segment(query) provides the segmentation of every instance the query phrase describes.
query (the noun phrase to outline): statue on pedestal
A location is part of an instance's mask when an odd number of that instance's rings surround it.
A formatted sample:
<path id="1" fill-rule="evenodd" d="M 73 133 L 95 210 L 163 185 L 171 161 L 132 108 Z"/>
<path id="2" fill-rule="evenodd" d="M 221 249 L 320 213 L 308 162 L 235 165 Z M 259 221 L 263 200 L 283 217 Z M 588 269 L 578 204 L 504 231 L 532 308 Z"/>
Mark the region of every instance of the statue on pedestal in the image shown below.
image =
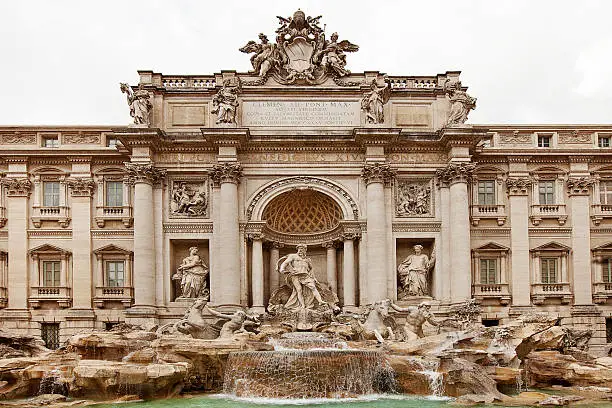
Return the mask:
<path id="1" fill-rule="evenodd" d="M 460 125 L 466 122 L 469 112 L 476 108 L 476 98 L 472 97 L 462 90 L 462 86 L 460 81 L 452 82 L 448 78 L 444 85 L 444 88 L 451 103 L 451 107 L 448 120 L 447 121 L 447 125 Z"/>
<path id="2" fill-rule="evenodd" d="M 376 124 L 384 123 L 384 112 L 383 107 L 388 101 L 391 93 L 388 84 L 381 88 L 379 88 L 375 79 L 373 79 L 370 86 L 370 90 L 363 95 L 361 102 L 361 108 L 365 111 L 367 123 Z"/>
<path id="3" fill-rule="evenodd" d="M 209 295 L 209 291 L 207 287 L 206 279 L 208 275 L 209 270 L 198 254 L 198 247 L 189 247 L 189 256 L 183 259 L 181 265 L 177 268 L 177 272 L 171 278 L 180 282 L 181 294 L 180 298 L 202 298 L 208 301 Z"/>
<path id="4" fill-rule="evenodd" d="M 130 108 L 130 114 L 134 119 L 134 124 L 143 124 L 149 126 L 150 124 L 150 114 L 153 106 L 150 100 L 150 93 L 144 89 L 144 85 L 140 83 L 136 92 L 133 92 L 130 86 L 126 83 L 120 83 L 120 88 L 122 92 L 127 94 L 127 101 Z"/>
<path id="5" fill-rule="evenodd" d="M 398 298 L 401 300 L 411 296 L 430 296 L 428 281 L 429 274 L 435 263 L 435 256 L 430 259 L 427 255 L 422 253 L 423 246 L 418 244 L 413 247 L 415 252 L 414 254 L 408 256 L 397 268 L 400 287 Z"/>
<path id="6" fill-rule="evenodd" d="M 238 95 L 241 89 L 240 82 L 238 77 L 235 77 L 224 80 L 223 86 L 213 98 L 213 105 L 214 109 L 210 112 L 217 114 L 216 124 L 225 123 L 230 123 L 228 124 L 236 123 L 235 118 L 237 106 L 239 105 L 238 100 Z"/>

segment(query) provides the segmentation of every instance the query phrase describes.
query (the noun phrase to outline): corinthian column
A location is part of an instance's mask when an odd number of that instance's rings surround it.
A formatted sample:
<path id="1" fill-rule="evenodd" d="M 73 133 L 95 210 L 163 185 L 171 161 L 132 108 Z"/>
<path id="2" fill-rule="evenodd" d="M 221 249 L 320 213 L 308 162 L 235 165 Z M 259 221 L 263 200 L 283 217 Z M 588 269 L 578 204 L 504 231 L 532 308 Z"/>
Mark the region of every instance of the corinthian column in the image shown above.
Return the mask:
<path id="1" fill-rule="evenodd" d="M 365 164 L 362 172 L 362 176 L 366 184 L 367 236 L 367 268 L 365 280 L 367 287 L 360 290 L 367 291 L 367 303 L 371 303 L 387 298 L 387 267 L 388 263 L 387 244 L 387 235 L 384 193 L 384 184 L 394 178 L 394 172 L 389 165 L 382 163 Z"/>
<path id="2" fill-rule="evenodd" d="M 133 276 L 135 300 L 134 307 L 147 307 L 154 308 L 156 303 L 156 285 L 155 238 L 153 196 L 153 186 L 165 175 L 166 171 L 156 168 L 151 164 L 125 163 L 126 169 L 131 180 L 134 184 L 134 261 Z"/>
<path id="3" fill-rule="evenodd" d="M 451 282 L 451 302 L 461 302 L 471 298 L 471 267 L 470 244 L 469 202 L 468 191 L 468 183 L 475 166 L 471 163 L 451 163 L 445 168 L 438 172 L 439 176 L 449 181 L 449 191 L 450 212 L 449 217 Z"/>
<path id="4" fill-rule="evenodd" d="M 568 192 L 571 202 L 572 238 L 572 249 L 573 253 L 572 260 L 573 280 L 574 300 L 576 305 L 592 305 L 591 253 L 590 248 L 590 213 L 589 196 L 594 179 L 587 177 L 570 177 L 567 182 Z"/>
<path id="5" fill-rule="evenodd" d="M 91 253 L 92 249 L 91 238 L 91 200 L 95 184 L 92 178 L 74 177 L 76 178 L 69 178 L 67 182 L 72 198 L 72 231 L 73 275 L 72 291 L 73 295 L 73 309 L 88 309 L 92 308 L 92 274 Z"/>
<path id="6" fill-rule="evenodd" d="M 531 301 L 530 296 L 531 287 L 528 225 L 529 221 L 529 213 L 528 192 L 531 186 L 531 179 L 525 176 L 521 177 L 517 177 L 509 176 L 506 182 L 510 211 L 511 229 L 511 268 L 512 306 L 529 306 Z"/>
<path id="7" fill-rule="evenodd" d="M 27 309 L 28 290 L 27 267 L 28 259 L 27 255 L 28 241 L 27 231 L 28 229 L 28 198 L 30 195 L 32 184 L 27 178 L 8 178 L 3 180 L 7 197 L 8 227 L 8 309 Z M 31 286 L 37 286 L 39 282 L 31 282 Z"/>
<path id="8" fill-rule="evenodd" d="M 215 183 L 220 184 L 219 216 L 219 225 L 215 237 L 217 241 L 218 255 L 217 270 L 210 273 L 218 276 L 216 277 L 211 276 L 211 302 L 217 304 L 240 305 L 240 246 L 238 212 L 238 184 L 242 174 L 242 166 L 236 162 L 216 164 L 211 171 L 211 177 Z"/>

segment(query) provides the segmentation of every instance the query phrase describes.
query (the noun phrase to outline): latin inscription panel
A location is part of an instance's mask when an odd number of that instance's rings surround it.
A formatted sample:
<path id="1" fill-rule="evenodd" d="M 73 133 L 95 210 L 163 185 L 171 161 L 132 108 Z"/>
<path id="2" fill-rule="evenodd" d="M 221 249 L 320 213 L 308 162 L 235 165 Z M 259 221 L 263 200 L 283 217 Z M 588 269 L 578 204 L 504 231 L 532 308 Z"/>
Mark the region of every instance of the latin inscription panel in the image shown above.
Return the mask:
<path id="1" fill-rule="evenodd" d="M 302 126 L 307 127 L 360 126 L 360 103 L 356 101 L 244 101 L 242 105 L 242 125 L 256 127 L 281 127 Z"/>

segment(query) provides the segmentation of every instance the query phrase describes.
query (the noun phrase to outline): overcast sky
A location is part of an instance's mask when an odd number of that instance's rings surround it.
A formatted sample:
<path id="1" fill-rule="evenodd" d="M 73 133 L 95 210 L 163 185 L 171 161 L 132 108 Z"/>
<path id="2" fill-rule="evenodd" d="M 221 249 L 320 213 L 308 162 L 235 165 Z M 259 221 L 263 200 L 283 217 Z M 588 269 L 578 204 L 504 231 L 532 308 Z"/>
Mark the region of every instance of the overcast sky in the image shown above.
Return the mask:
<path id="1" fill-rule="evenodd" d="M 226 0 L 213 1 L 38 1 L 17 0 L 0 2 L 0 70 L 2 85 L 0 100 L 0 125 L 124 125 L 131 122 L 124 95 L 119 90 L 119 82 L 137 83 L 137 69 L 148 69 L 166 74 L 211 74 L 227 68 L 243 72 L 250 69 L 249 56 L 237 50 L 249 40 L 255 40 L 260 31 L 272 38 L 277 25 L 276 15 L 289 16 L 299 7 L 308 15 L 321 15 L 328 34 L 337 31 L 340 37 L 359 45 L 360 51 L 348 55 L 348 68 L 354 72 L 375 70 L 392 75 L 433 75 L 451 70 L 462 70 L 462 82 L 478 100 L 476 110 L 471 113 L 469 123 L 612 123 L 612 1 L 603 0 L 499 1 L 488 0 L 408 1 L 320 1 L 310 0 L 248 1 Z"/>

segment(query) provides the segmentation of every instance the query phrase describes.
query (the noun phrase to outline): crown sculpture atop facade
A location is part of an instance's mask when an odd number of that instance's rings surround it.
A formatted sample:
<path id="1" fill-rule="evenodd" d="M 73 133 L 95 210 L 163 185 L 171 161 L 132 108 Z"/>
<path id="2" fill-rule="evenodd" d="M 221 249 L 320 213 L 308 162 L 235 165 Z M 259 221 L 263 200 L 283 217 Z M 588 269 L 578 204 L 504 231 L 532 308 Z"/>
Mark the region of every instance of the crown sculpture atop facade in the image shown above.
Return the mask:
<path id="1" fill-rule="evenodd" d="M 358 51 L 359 47 L 346 40 L 338 41 L 338 34 L 334 32 L 327 40 L 324 31 L 319 25 L 322 16 L 312 17 L 306 16 L 304 12 L 298 9 L 291 17 L 286 18 L 278 16 L 280 26 L 276 31 L 276 43 L 271 43 L 265 34 L 259 33 L 259 43 L 250 40 L 240 51 L 246 53 L 252 53 L 251 60 L 253 68 L 252 73 L 260 77 L 262 84 L 271 74 L 279 83 L 286 84 L 305 81 L 310 84 L 320 84 L 330 76 L 337 78 L 346 76 L 351 72 L 346 69 L 346 52 L 353 52 Z"/>

